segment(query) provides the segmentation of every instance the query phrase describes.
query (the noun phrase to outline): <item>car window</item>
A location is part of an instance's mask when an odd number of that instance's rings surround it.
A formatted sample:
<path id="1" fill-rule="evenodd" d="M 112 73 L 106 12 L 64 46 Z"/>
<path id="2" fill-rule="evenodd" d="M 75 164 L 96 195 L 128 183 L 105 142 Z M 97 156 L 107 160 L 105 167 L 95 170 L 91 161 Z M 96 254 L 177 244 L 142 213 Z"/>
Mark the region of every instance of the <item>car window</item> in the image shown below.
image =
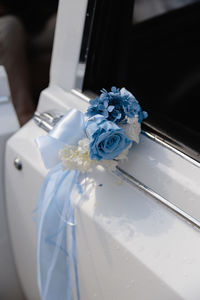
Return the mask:
<path id="1" fill-rule="evenodd" d="M 200 21 L 200 1 L 146 1 L 147 7 L 150 7 L 150 3 L 160 2 L 165 4 L 160 11 L 154 5 L 155 13 L 151 11 L 142 18 L 140 13 L 140 18 L 135 22 L 133 17 L 137 14 L 139 0 L 135 2 L 131 0 L 117 3 L 116 1 L 98 1 L 90 0 L 88 7 L 88 13 L 86 19 L 84 35 L 80 60 L 82 67 L 83 80 L 81 83 L 81 89 L 85 92 L 99 93 L 102 88 L 110 89 L 110 86 L 125 87 L 131 91 L 141 103 L 144 110 L 149 111 L 149 118 L 144 122 L 143 129 L 161 137 L 180 150 L 199 162 L 200 126 L 197 107 L 200 97 L 200 39 L 198 30 Z"/>

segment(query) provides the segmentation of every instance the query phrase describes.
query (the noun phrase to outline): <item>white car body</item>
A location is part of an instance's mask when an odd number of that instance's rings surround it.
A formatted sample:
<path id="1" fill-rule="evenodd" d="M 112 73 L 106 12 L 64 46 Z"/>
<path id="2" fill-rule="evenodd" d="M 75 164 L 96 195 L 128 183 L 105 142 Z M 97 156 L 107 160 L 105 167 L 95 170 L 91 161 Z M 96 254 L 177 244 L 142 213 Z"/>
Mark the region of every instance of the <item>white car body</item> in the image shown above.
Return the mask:
<path id="1" fill-rule="evenodd" d="M 135 184 L 132 180 L 127 181 L 105 170 L 98 170 L 88 175 L 88 184 L 86 188 L 88 192 L 88 198 L 83 200 L 76 208 L 77 238 L 77 252 L 81 299 L 85 300 L 132 299 L 143 300 L 148 299 L 177 300 L 181 299 L 194 300 L 200 300 L 200 234 L 199 230 L 200 218 L 200 171 L 199 164 L 185 155 L 169 146 L 164 142 L 142 135 L 140 143 L 129 156 L 128 161 L 122 163 L 120 167 L 123 171 L 136 179 Z M 39 188 L 47 172 L 43 164 L 38 150 L 34 141 L 36 137 L 46 134 L 44 130 L 38 127 L 32 119 L 19 130 L 14 113 L 12 115 L 14 122 L 10 126 L 3 118 L 5 114 L 1 113 L 0 122 L 8 127 L 6 133 L 6 140 L 11 132 L 18 131 L 8 140 L 5 156 L 1 152 L 1 165 L 5 161 L 5 177 L 2 181 L 3 171 L 1 167 L 1 183 L 5 188 L 5 199 L 2 194 L 0 205 L 7 204 L 1 211 L 0 223 L 4 215 L 8 214 L 8 223 L 17 276 L 8 280 L 9 268 L 1 264 L 0 275 L 0 287 L 5 299 L 12 299 L 19 300 L 23 299 L 18 284 L 17 275 L 26 300 L 40 300 L 37 285 L 36 254 L 36 227 L 32 217 L 32 213 L 36 207 L 36 201 Z M 40 113 L 54 109 L 64 113 L 71 108 L 76 108 L 82 111 L 86 111 L 88 104 L 88 98 L 75 90 L 78 63 L 87 5 L 87 0 L 67 1 L 61 0 L 59 4 L 54 46 L 51 67 L 49 87 L 41 93 L 37 111 Z M 0 241 L 0 264 L 6 251 L 2 248 L 10 242 L 4 242 L 3 237 L 8 235 L 6 227 Z M 22 170 L 17 170 L 13 164 L 16 157 L 22 162 Z M 0 142 L 5 144 L 4 126 L 0 126 Z M 9 294 L 7 286 L 2 286 L 5 279 L 10 281 L 9 285 L 13 290 L 13 295 Z M 0 102 L 0 112 L 4 104 Z"/>

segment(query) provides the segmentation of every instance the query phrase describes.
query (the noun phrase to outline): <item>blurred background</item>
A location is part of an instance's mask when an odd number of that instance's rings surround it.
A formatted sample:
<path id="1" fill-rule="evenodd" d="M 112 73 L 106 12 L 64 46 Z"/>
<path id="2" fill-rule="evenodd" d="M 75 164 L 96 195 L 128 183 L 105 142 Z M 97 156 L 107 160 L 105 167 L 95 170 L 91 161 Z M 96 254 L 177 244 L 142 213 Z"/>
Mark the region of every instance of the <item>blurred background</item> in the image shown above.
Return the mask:
<path id="1" fill-rule="evenodd" d="M 21 125 L 27 122 L 31 117 L 36 107 L 40 92 L 48 85 L 49 77 L 49 71 L 54 34 L 56 19 L 58 0 L 36 0 L 32 1 L 22 0 L 0 0 L 0 64 L 5 66 L 8 76 L 13 102 Z"/>

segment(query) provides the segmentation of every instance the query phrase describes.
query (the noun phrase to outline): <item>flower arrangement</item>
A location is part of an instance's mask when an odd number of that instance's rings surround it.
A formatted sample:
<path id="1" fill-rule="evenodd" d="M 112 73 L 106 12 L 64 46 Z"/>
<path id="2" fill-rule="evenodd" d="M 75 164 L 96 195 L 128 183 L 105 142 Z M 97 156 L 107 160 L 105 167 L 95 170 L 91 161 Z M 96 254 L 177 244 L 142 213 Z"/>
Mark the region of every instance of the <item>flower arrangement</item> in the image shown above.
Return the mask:
<path id="1" fill-rule="evenodd" d="M 82 172 L 88 171 L 94 166 L 98 164 L 114 169 L 116 167 L 119 160 L 127 158 L 128 152 L 134 142 L 138 143 L 141 129 L 141 122 L 148 116 L 147 112 L 144 112 L 135 97 L 128 91 L 124 88 L 120 89 L 112 87 L 110 92 L 107 92 L 104 88 L 101 92 L 101 95 L 95 99 L 90 100 L 90 104 L 84 118 L 84 126 L 85 128 L 83 136 L 76 144 L 68 145 L 60 151 L 59 155 L 65 169 L 72 170 L 78 170 Z"/>
<path id="2" fill-rule="evenodd" d="M 138 143 L 141 129 L 141 122 L 147 117 L 147 113 L 142 111 L 141 107 L 133 95 L 124 88 L 120 89 L 113 87 L 109 93 L 103 88 L 101 95 L 95 99 L 91 100 L 87 111 L 85 114 L 75 109 L 69 110 L 48 134 L 37 138 L 36 142 L 40 151 L 42 159 L 46 168 L 50 170 L 42 185 L 38 198 L 37 211 L 37 229 L 38 227 L 37 239 L 38 286 L 40 291 L 41 300 L 52 299 L 52 295 L 60 299 L 71 299 L 73 294 L 72 287 L 75 281 L 77 298 L 80 299 L 80 294 L 78 280 L 78 268 L 76 252 L 75 218 L 72 191 L 76 185 L 80 194 L 83 194 L 79 184 L 79 173 L 91 170 L 93 166 L 100 164 L 112 170 L 115 169 L 119 161 L 127 158 L 128 153 L 134 142 Z M 61 158 L 62 166 L 60 163 Z"/>

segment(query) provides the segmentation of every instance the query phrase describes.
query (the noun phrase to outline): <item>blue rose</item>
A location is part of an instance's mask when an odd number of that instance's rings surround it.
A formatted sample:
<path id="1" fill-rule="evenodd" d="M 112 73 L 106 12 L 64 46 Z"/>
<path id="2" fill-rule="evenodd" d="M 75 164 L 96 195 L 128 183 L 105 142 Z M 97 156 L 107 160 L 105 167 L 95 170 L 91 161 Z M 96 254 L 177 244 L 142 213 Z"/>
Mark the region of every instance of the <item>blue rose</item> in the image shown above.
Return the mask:
<path id="1" fill-rule="evenodd" d="M 135 97 L 128 91 L 125 88 L 119 89 L 115 87 L 111 87 L 111 92 L 107 92 L 104 88 L 101 92 L 102 92 L 100 96 L 90 101 L 90 105 L 86 114 L 87 116 L 91 117 L 97 114 L 101 114 L 105 118 L 113 122 L 118 123 L 124 121 L 126 117 L 132 118 L 138 115 L 138 120 L 140 123 L 149 115 L 145 112 L 143 112 L 141 107 Z"/>
<path id="2" fill-rule="evenodd" d="M 88 120 L 86 127 L 86 133 L 90 141 L 89 147 L 90 155 L 91 160 L 95 159 L 99 160 L 104 159 L 109 160 L 113 159 L 119 155 L 124 149 L 128 147 L 131 142 L 124 133 L 123 129 L 114 123 L 105 119 L 102 115 L 96 115 Z"/>

